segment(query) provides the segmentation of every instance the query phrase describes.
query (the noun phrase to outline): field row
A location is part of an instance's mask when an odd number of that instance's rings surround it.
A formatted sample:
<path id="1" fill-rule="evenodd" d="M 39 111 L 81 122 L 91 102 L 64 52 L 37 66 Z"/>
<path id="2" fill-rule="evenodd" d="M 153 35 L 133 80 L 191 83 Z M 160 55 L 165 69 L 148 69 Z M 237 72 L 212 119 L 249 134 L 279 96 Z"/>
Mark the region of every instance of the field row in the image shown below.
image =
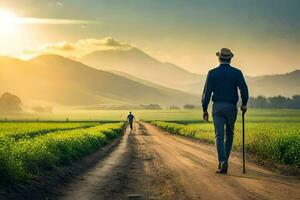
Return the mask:
<path id="1" fill-rule="evenodd" d="M 279 163 L 292 165 L 300 167 L 300 123 L 253 123 L 249 122 L 251 123 L 246 123 L 246 139 L 245 137 L 247 151 L 251 153 L 259 156 L 266 159 L 272 160 Z M 204 123 L 182 124 L 169 122 L 157 121 L 153 122 L 153 124 L 159 127 L 172 133 L 195 138 L 205 142 L 214 143 L 215 139 L 214 128 L 212 123 Z M 234 145 L 233 147 L 239 151 L 242 147 L 242 140 L 241 123 L 237 123 L 235 128 Z"/>
<path id="2" fill-rule="evenodd" d="M 56 130 L 59 128 L 66 129 L 66 127 L 71 128 L 71 130 L 63 130 L 52 132 L 49 134 L 40 134 L 33 137 L 24 137 L 17 140 L 9 134 L 5 137 L 5 136 L 0 137 L 0 175 L 4 180 L 14 182 L 27 180 L 41 173 L 46 169 L 50 169 L 56 166 L 68 164 L 72 161 L 90 153 L 122 134 L 123 123 L 107 123 L 87 128 L 85 127 L 89 124 L 82 125 L 78 124 L 67 125 L 67 124 L 51 124 L 45 125 L 45 129 L 41 128 L 39 132 L 46 132 L 51 126 L 53 128 L 57 125 Z M 21 123 L 20 130 L 23 127 Z M 78 128 L 74 129 L 77 125 Z"/>
<path id="3" fill-rule="evenodd" d="M 79 123 L 75 122 L 69 123 L 49 123 L 43 122 L 39 123 L 29 122 L 31 123 L 19 122 L 9 122 L 5 123 L 0 123 L 0 137 L 9 137 L 13 138 L 17 140 L 27 138 L 35 137 L 35 136 L 44 134 L 57 131 L 60 130 L 67 130 L 79 128 L 85 128 L 93 126 L 95 126 L 100 123 L 96 123 L 87 122 Z"/>

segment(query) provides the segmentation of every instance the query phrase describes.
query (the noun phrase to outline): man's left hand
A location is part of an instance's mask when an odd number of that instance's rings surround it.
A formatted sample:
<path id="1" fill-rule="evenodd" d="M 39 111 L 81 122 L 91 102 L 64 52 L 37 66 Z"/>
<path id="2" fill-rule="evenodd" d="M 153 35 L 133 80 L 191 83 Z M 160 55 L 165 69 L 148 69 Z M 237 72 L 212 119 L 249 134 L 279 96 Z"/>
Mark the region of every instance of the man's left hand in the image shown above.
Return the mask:
<path id="1" fill-rule="evenodd" d="M 247 111 L 247 106 L 241 106 L 242 115 L 243 113 L 244 115 Z"/>

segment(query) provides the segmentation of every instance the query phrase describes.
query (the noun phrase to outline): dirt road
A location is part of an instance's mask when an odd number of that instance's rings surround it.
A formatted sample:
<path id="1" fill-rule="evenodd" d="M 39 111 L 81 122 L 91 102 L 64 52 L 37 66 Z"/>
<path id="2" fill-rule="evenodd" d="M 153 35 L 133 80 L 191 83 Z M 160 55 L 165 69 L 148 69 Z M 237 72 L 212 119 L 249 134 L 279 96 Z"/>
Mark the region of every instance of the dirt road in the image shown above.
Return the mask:
<path id="1" fill-rule="evenodd" d="M 241 199 L 300 199 L 300 181 L 295 177 L 288 177 L 275 174 L 254 164 L 248 164 L 248 170 L 246 175 L 242 174 L 241 169 L 241 160 L 233 155 L 230 161 L 229 172 L 227 175 L 221 175 L 214 173 L 217 165 L 214 147 L 181 137 L 172 135 L 162 131 L 155 127 L 147 123 L 136 123 L 133 131 L 127 130 L 120 143 L 113 152 L 103 160 L 99 161 L 97 165 L 75 180 L 70 184 L 60 190 L 61 192 L 54 198 L 67 199 L 159 199 L 224 199 L 228 200 Z"/>

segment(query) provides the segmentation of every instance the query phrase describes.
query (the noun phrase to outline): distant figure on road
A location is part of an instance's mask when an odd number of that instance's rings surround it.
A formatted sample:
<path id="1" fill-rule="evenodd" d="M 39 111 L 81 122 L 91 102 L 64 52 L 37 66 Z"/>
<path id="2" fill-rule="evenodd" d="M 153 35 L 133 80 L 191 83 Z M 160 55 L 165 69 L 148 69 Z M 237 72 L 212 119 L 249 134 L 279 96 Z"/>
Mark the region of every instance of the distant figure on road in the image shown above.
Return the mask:
<path id="1" fill-rule="evenodd" d="M 134 115 L 133 116 L 131 112 L 129 112 L 129 116 L 128 114 L 127 119 L 130 125 L 131 131 L 133 129 L 133 125 Z"/>
<path id="2" fill-rule="evenodd" d="M 203 119 L 207 121 L 209 120 L 209 115 L 207 109 L 212 95 L 213 106 L 212 111 L 213 121 L 215 130 L 216 144 L 218 154 L 218 158 L 219 164 L 217 173 L 226 174 L 228 169 L 228 161 L 232 146 L 234 130 L 234 126 L 237 116 L 238 88 L 239 88 L 241 96 L 242 101 L 241 110 L 244 114 L 247 110 L 248 94 L 248 88 L 244 78 L 243 74 L 240 70 L 235 68 L 230 65 L 231 60 L 234 55 L 230 50 L 226 48 L 222 48 L 221 51 L 216 53 L 219 59 L 220 65 L 217 67 L 209 71 L 207 77 L 202 97 Z M 224 127 L 226 127 L 226 139 L 224 143 Z"/>

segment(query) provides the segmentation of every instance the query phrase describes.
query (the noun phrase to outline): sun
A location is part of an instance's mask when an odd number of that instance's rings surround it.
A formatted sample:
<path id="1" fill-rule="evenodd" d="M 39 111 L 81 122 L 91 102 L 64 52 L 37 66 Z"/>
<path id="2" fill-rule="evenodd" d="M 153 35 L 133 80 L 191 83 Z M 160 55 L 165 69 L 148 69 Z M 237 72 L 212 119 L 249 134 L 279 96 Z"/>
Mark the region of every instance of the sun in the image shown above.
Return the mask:
<path id="1" fill-rule="evenodd" d="M 0 33 L 4 34 L 8 34 L 12 33 L 16 31 L 17 21 L 18 23 L 18 17 L 12 12 L 8 10 L 0 10 Z"/>

